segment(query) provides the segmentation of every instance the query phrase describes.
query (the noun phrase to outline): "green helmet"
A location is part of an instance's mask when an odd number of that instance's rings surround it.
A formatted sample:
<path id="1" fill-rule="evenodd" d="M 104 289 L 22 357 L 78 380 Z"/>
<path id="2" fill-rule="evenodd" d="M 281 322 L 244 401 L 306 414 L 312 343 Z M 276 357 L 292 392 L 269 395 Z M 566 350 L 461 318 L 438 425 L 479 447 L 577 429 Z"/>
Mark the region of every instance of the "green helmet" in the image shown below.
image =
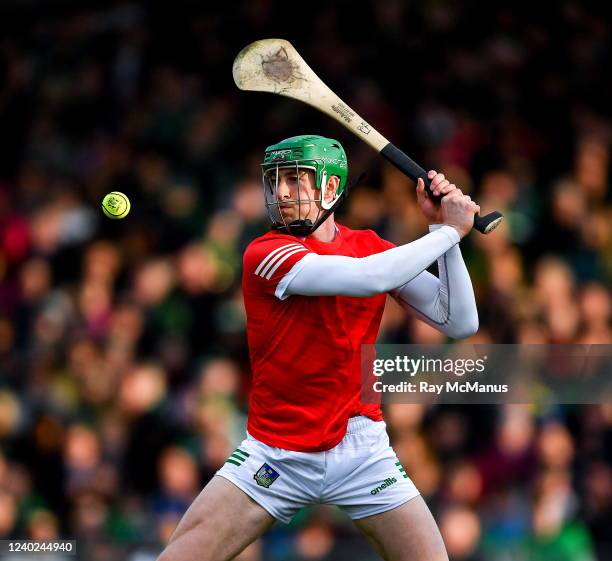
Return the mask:
<path id="1" fill-rule="evenodd" d="M 315 170 L 315 186 L 320 189 L 326 186 L 328 178 L 335 175 L 339 177 L 340 181 L 336 196 L 340 195 L 346 185 L 348 174 L 348 167 L 346 154 L 341 144 L 335 140 L 316 135 L 300 135 L 285 139 L 278 143 L 267 147 L 262 167 L 264 171 L 283 163 L 291 165 L 296 162 L 302 167 L 309 167 Z"/>
<path id="2" fill-rule="evenodd" d="M 274 228 L 297 235 L 309 235 L 327 218 L 337 205 L 345 193 L 348 175 L 348 167 L 346 154 L 341 144 L 335 140 L 316 135 L 300 135 L 285 139 L 266 148 L 262 169 L 264 182 L 264 190 L 268 212 Z M 315 186 L 322 193 L 327 184 L 330 177 L 335 176 L 339 177 L 339 183 L 333 200 L 326 202 L 321 194 L 318 200 L 324 212 L 320 213 L 314 224 L 309 220 L 297 220 L 290 224 L 286 224 L 279 212 L 274 183 L 270 178 L 274 178 L 278 169 L 291 167 L 302 168 L 314 170 Z"/>

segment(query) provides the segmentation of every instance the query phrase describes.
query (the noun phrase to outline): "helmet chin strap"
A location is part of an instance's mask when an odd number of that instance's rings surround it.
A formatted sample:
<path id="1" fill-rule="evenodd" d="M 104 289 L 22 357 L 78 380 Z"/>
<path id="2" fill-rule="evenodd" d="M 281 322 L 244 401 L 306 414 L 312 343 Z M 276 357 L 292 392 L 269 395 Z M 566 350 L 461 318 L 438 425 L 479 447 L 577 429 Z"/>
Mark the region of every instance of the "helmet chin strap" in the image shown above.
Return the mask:
<path id="1" fill-rule="evenodd" d="M 349 182 L 337 200 L 333 202 L 329 208 L 325 208 L 321 205 L 324 209 L 319 215 L 317 219 L 314 223 L 308 219 L 296 220 L 286 225 L 281 225 L 277 224 L 273 226 L 273 229 L 292 235 L 299 237 L 306 237 L 316 231 L 319 227 L 339 206 L 346 197 L 349 191 L 361 182 L 367 174 L 363 171 L 356 180 Z"/>

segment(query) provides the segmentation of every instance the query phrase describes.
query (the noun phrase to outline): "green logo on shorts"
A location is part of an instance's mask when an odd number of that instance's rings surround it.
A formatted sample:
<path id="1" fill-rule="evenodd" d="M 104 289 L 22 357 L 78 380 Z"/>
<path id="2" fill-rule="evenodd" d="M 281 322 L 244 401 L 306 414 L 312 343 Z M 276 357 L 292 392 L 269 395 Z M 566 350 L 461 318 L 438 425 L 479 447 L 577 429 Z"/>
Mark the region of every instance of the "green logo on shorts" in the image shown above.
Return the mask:
<path id="1" fill-rule="evenodd" d="M 397 483 L 397 479 L 395 477 L 391 477 L 386 479 L 378 486 L 369 492 L 373 495 L 377 494 L 393 484 Z"/>

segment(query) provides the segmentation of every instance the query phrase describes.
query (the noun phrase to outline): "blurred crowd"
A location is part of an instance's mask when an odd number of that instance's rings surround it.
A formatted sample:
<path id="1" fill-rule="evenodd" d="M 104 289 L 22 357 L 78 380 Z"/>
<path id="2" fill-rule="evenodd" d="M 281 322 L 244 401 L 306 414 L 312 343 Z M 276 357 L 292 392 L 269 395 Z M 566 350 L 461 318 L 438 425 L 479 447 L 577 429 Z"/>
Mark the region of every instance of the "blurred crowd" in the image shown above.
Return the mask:
<path id="1" fill-rule="evenodd" d="M 333 121 L 298 103 L 262 94 L 238 92 L 231 79 L 232 58 L 248 41 L 270 36 L 289 38 L 326 82 L 382 132 L 429 169 L 439 169 L 478 200 L 484 212 L 501 209 L 508 219 L 492 236 L 471 235 L 461 244 L 477 295 L 481 326 L 471 342 L 612 344 L 612 200 L 609 187 L 612 81 L 606 78 L 611 60 L 610 19 L 605 7 L 566 0 L 544 8 L 496 3 L 338 1 L 311 8 L 300 17 L 276 0 L 242 0 L 234 6 L 124 2 L 31 2 L 3 2 L 0 16 L 0 538 L 77 539 L 82 560 L 153 561 L 188 505 L 244 436 L 250 378 L 240 280 L 242 252 L 250 240 L 266 231 L 259 167 L 264 147 L 293 134 L 314 133 L 339 138 L 347 148 L 350 175 L 369 174 L 348 198 L 337 220 L 351 228 L 371 228 L 395 243 L 406 243 L 427 232 L 409 181 Z M 612 404 L 575 406 L 388 406 L 386 416 L 395 450 L 436 516 L 452 561 L 612 561 Z M 242 561 L 369 561 L 377 558 L 343 513 L 328 506 L 304 509 L 289 526 L 278 525 L 241 555 Z M 438 343 L 445 338 L 388 302 L 379 341 L 393 343 Z M 106 219 L 99 208 L 103 195 L 113 189 L 129 195 L 131 214 L 122 222 Z"/>

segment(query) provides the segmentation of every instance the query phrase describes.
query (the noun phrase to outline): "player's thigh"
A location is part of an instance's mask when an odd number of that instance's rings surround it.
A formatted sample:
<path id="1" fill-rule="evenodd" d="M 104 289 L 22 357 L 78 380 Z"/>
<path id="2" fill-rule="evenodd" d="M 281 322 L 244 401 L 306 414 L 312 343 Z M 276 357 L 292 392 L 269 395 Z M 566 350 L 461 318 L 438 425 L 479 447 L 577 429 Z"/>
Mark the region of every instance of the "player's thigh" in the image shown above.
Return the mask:
<path id="1" fill-rule="evenodd" d="M 231 482 L 216 475 L 201 492 L 183 516 L 158 561 L 221 561 L 231 559 L 268 529 L 276 520 L 271 515 Z"/>
<path id="2" fill-rule="evenodd" d="M 395 509 L 354 521 L 357 526 L 367 537 L 386 561 L 412 561 L 416 559 L 420 561 L 449 561 L 440 532 L 430 511 L 422 497 L 418 495 Z"/>

